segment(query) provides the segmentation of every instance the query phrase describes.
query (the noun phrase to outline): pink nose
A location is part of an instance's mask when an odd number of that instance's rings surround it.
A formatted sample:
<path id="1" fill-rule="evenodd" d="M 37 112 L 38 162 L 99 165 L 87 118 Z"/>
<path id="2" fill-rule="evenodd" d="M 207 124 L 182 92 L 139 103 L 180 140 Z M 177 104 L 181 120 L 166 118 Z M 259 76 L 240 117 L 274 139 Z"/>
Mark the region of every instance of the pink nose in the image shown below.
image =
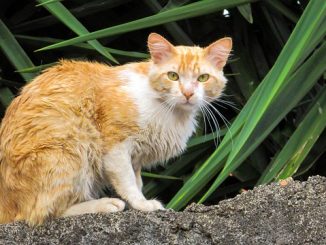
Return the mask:
<path id="1" fill-rule="evenodd" d="M 192 91 L 184 91 L 182 92 L 183 94 L 186 98 L 188 100 L 193 96 L 194 92 Z"/>

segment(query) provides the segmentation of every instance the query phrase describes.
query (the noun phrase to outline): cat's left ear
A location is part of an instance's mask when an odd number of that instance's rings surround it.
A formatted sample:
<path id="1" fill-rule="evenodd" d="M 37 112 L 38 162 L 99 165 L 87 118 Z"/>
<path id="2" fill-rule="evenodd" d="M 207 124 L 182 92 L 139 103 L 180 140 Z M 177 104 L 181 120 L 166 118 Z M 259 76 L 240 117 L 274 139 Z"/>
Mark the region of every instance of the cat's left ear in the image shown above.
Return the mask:
<path id="1" fill-rule="evenodd" d="M 222 70 L 226 63 L 231 51 L 232 47 L 232 39 L 228 37 L 226 37 L 218 40 L 207 47 L 205 49 L 205 55 L 208 60 L 215 66 L 220 70 Z"/>
<path id="2" fill-rule="evenodd" d="M 151 56 L 152 59 L 155 64 L 158 64 L 166 61 L 171 58 L 175 51 L 174 46 L 162 36 L 156 33 L 151 33 L 148 37 L 148 46 Z"/>

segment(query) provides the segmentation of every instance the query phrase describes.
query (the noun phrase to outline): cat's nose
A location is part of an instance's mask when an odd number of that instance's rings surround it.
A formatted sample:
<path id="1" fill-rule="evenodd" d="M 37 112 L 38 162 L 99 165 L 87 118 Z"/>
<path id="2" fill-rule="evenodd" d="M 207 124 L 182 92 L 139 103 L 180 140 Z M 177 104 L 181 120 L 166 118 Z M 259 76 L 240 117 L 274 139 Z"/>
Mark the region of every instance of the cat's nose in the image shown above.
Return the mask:
<path id="1" fill-rule="evenodd" d="M 182 92 L 183 94 L 186 98 L 188 100 L 193 96 L 194 92 L 192 91 L 191 91 L 187 90 L 189 91 L 184 91 Z"/>

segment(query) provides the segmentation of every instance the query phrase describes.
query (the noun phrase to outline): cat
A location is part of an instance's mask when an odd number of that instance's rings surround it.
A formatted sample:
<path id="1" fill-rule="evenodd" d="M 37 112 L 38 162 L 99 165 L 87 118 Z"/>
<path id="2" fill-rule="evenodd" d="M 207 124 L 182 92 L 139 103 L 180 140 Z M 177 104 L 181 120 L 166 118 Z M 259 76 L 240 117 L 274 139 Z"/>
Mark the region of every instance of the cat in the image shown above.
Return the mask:
<path id="1" fill-rule="evenodd" d="M 232 39 L 227 37 L 218 40 L 205 48 L 182 46 L 174 46 L 159 34 L 151 33 L 148 38 L 148 46 L 151 57 L 148 61 L 131 63 L 114 67 L 98 63 L 83 61 L 62 60 L 59 64 L 46 70 L 23 88 L 19 96 L 15 98 L 7 109 L 0 128 L 0 224 L 23 219 L 32 226 L 41 224 L 51 218 L 101 212 L 115 212 L 125 210 L 125 201 L 134 209 L 145 211 L 164 209 L 162 204 L 157 200 L 147 200 L 142 193 L 141 167 L 149 167 L 157 162 L 164 162 L 179 155 L 185 150 L 187 141 L 196 129 L 196 116 L 200 107 L 204 100 L 211 102 L 219 97 L 227 82 L 223 71 L 232 47 Z M 112 186 L 121 199 L 104 197 L 103 189 L 107 186 Z"/>

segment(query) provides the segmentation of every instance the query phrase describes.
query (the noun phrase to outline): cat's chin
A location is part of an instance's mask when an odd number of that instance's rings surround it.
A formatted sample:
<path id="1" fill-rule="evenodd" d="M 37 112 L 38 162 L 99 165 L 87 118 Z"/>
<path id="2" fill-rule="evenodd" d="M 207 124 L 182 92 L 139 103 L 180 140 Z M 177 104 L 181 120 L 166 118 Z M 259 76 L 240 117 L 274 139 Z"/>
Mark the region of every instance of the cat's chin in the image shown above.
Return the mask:
<path id="1" fill-rule="evenodd" d="M 197 110 L 198 107 L 197 104 L 189 103 L 191 102 L 187 102 L 185 103 L 181 103 L 177 104 L 177 108 L 181 110 L 186 111 L 192 112 L 196 110 Z"/>

